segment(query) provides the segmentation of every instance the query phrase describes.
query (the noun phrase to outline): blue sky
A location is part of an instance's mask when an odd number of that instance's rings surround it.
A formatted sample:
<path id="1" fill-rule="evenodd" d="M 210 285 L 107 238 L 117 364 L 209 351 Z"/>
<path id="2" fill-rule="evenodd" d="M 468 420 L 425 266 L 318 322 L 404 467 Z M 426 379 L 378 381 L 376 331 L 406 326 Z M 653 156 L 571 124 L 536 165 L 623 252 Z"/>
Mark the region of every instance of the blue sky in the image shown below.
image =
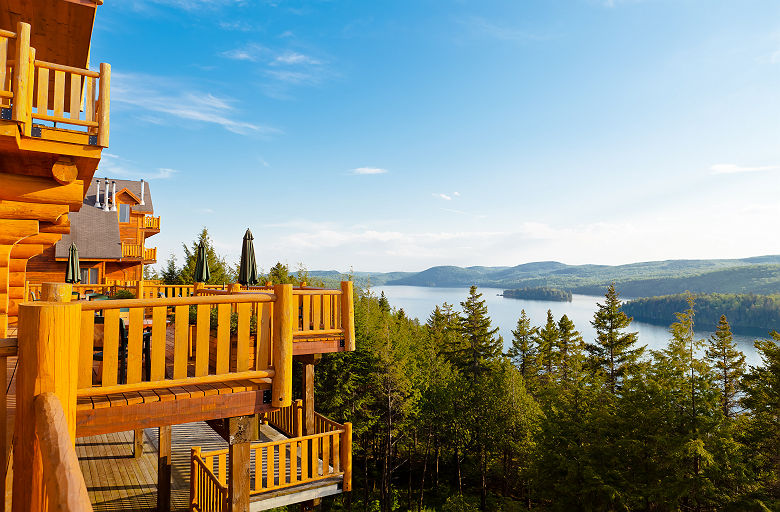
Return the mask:
<path id="1" fill-rule="evenodd" d="M 112 64 L 111 142 L 97 176 L 149 179 L 162 230 L 148 245 L 158 245 L 160 264 L 206 225 L 221 253 L 237 260 L 244 229 L 253 229 L 260 267 L 266 269 L 277 261 L 319 269 L 380 271 L 419 270 L 435 265 L 513 265 L 536 260 L 616 264 L 657 259 L 742 257 L 780 252 L 780 2 L 691 0 L 389 1 L 114 0 L 97 9 L 91 62 Z"/>

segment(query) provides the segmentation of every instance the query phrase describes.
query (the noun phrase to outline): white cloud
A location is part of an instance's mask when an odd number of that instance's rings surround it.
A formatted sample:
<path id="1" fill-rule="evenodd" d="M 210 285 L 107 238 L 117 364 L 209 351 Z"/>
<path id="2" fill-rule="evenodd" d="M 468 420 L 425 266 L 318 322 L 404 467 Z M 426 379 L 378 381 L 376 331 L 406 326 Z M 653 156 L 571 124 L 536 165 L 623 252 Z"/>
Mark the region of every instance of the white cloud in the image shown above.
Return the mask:
<path id="1" fill-rule="evenodd" d="M 320 65 L 319 61 L 306 55 L 291 51 L 287 51 L 277 56 L 272 62 L 271 65 L 298 65 L 302 64 L 315 65 Z"/>
<path id="2" fill-rule="evenodd" d="M 216 124 L 234 133 L 241 134 L 257 133 L 263 135 L 279 134 L 279 129 L 243 121 L 236 119 L 237 115 L 230 99 L 216 96 L 210 93 L 186 88 L 185 81 L 177 81 L 170 78 L 133 73 L 116 73 L 112 73 L 112 102 L 129 106 L 139 110 L 149 111 L 191 121 L 207 124 Z"/>
<path id="3" fill-rule="evenodd" d="M 456 197 L 460 197 L 461 194 L 459 192 L 455 191 L 454 193 L 453 191 L 453 195 Z"/>
<path id="4" fill-rule="evenodd" d="M 713 174 L 730 174 L 752 172 L 775 171 L 780 170 L 780 165 L 756 166 L 744 166 L 733 164 L 716 164 L 711 166 L 710 170 L 711 170 Z"/>
<path id="5" fill-rule="evenodd" d="M 435 197 L 440 198 L 451 202 L 452 198 L 450 195 L 443 193 L 433 193 L 432 195 Z"/>
<path id="6" fill-rule="evenodd" d="M 473 36 L 487 37 L 504 41 L 514 42 L 542 41 L 551 38 L 549 36 L 521 29 L 499 25 L 481 17 L 471 17 L 460 22 L 464 25 Z"/>
<path id="7" fill-rule="evenodd" d="M 147 177 L 150 179 L 167 179 L 172 177 L 180 171 L 174 169 L 168 168 L 158 168 L 157 172 L 156 174 L 152 174 Z"/>
<path id="8" fill-rule="evenodd" d="M 384 174 L 388 172 L 387 169 L 372 167 L 360 167 L 352 170 L 350 174 L 357 175 L 371 175 Z"/>

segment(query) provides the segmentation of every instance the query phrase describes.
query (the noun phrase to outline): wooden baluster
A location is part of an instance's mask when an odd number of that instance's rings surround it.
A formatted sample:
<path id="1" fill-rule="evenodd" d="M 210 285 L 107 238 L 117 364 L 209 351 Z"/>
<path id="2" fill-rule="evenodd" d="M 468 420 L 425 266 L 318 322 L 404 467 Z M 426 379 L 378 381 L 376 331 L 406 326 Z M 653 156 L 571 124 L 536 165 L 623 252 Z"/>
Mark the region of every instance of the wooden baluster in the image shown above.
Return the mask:
<path id="1" fill-rule="evenodd" d="M 64 117 L 65 97 L 65 72 L 60 70 L 55 70 L 54 73 L 54 116 L 58 118 Z"/>
<path id="2" fill-rule="evenodd" d="M 85 77 L 85 87 L 84 94 L 85 98 L 84 103 L 85 121 L 95 121 L 95 77 Z M 94 133 L 94 129 L 90 128 L 90 133 Z"/>
<path id="3" fill-rule="evenodd" d="M 71 73 L 70 88 L 70 96 L 69 115 L 70 119 L 74 119 L 78 120 L 80 118 L 81 102 L 82 80 L 82 76 L 75 73 Z"/>
<path id="4" fill-rule="evenodd" d="M 338 474 L 341 470 L 340 465 L 340 449 L 339 445 L 340 437 L 341 433 L 335 433 L 333 436 L 333 445 L 332 449 L 333 459 L 333 472 Z"/>
<path id="5" fill-rule="evenodd" d="M 201 472 L 198 460 L 200 458 L 201 448 L 197 446 L 191 448 L 190 482 L 190 510 L 195 510 L 195 505 L 200 505 L 198 498 L 200 497 L 199 477 Z M 200 507 L 201 511 L 202 507 Z"/>
<path id="6" fill-rule="evenodd" d="M 200 304 L 196 306 L 197 310 L 196 333 L 195 376 L 202 376 L 208 374 L 210 334 L 210 309 L 208 304 Z"/>
<path id="7" fill-rule="evenodd" d="M 78 385 L 79 389 L 92 387 L 93 371 L 93 359 L 94 355 L 93 351 L 94 339 L 94 321 L 95 315 L 94 311 L 83 311 L 81 314 L 81 327 L 79 348 Z"/>
<path id="8" fill-rule="evenodd" d="M 341 307 L 342 329 L 344 330 L 345 346 L 345 351 L 355 351 L 354 304 L 353 282 L 349 281 L 342 281 L 341 286 L 342 293 L 341 300 Z"/>
<path id="9" fill-rule="evenodd" d="M 4 91 L 8 90 L 5 86 L 8 67 L 7 68 L 8 46 L 8 38 L 4 37 L 0 37 L 0 88 Z M 0 103 L 4 106 L 9 105 L 9 100 L 4 97 Z"/>
<path id="10" fill-rule="evenodd" d="M 255 492 L 259 492 L 263 490 L 262 479 L 263 471 L 262 448 L 256 448 L 252 450 L 254 454 L 255 462 L 255 477 L 254 488 Z"/>
<path id="11" fill-rule="evenodd" d="M 48 96 L 49 90 L 48 86 L 49 80 L 49 70 L 42 67 L 38 69 L 38 81 L 37 100 L 36 104 L 37 108 L 37 113 L 40 114 L 47 115 L 48 111 Z"/>
<path id="12" fill-rule="evenodd" d="M 127 384 L 140 382 L 142 378 L 143 358 L 143 334 L 144 308 L 140 307 L 130 308 L 129 315 L 128 351 L 127 358 Z"/>
<path id="13" fill-rule="evenodd" d="M 189 306 L 184 305 L 174 307 L 175 323 L 174 359 L 173 378 L 178 379 L 187 377 L 188 347 L 189 321 Z"/>
<path id="14" fill-rule="evenodd" d="M 118 369 L 119 329 L 119 309 L 106 309 L 104 312 L 104 333 L 103 350 L 102 373 L 101 386 L 111 386 L 117 384 Z"/>
<path id="15" fill-rule="evenodd" d="M 156 381 L 165 379 L 165 360 L 166 338 L 166 306 L 159 306 L 152 308 L 152 328 L 151 351 L 151 372 L 150 381 Z"/>
<path id="16" fill-rule="evenodd" d="M 284 486 L 286 482 L 286 463 L 288 442 L 283 444 L 278 445 L 278 486 Z"/>
<path id="17" fill-rule="evenodd" d="M 302 300 L 303 314 L 303 328 L 302 330 L 306 331 L 311 330 L 311 296 L 307 295 L 300 296 Z"/>
<path id="18" fill-rule="evenodd" d="M 312 328 L 314 330 L 320 330 L 322 322 L 321 314 L 322 306 L 322 295 L 312 295 L 311 298 L 311 306 Z"/>
<path id="19" fill-rule="evenodd" d="M 343 473 L 343 482 L 342 489 L 346 492 L 352 490 L 352 425 L 349 421 L 344 424 L 344 431 L 341 435 L 341 448 L 340 461 Z"/>
<path id="20" fill-rule="evenodd" d="M 327 330 L 331 328 L 331 322 L 332 314 L 331 301 L 332 295 L 322 295 L 322 317 L 323 329 Z"/>
<path id="21" fill-rule="evenodd" d="M 216 361 L 216 374 L 221 374 L 228 373 L 229 369 L 230 355 L 230 328 L 231 304 L 219 304 L 217 307 L 217 321 L 218 319 L 217 332 Z"/>

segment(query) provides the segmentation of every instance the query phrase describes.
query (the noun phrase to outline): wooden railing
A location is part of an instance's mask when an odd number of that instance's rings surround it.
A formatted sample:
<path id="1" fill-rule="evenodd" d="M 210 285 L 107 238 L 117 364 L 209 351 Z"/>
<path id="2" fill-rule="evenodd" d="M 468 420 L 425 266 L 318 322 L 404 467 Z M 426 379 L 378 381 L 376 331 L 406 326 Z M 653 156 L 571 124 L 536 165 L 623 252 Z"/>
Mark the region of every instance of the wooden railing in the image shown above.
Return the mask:
<path id="1" fill-rule="evenodd" d="M 160 217 L 149 216 L 145 216 L 143 222 L 143 229 L 153 229 L 160 230 Z"/>
<path id="2" fill-rule="evenodd" d="M 109 141 L 110 86 L 110 65 L 101 62 L 99 71 L 77 68 L 35 59 L 36 49 L 30 47 L 30 25 L 19 21 L 16 32 L 0 31 L 0 106 L 12 108 L 12 120 L 19 122 L 25 136 L 31 137 L 34 120 L 50 122 L 56 127 L 58 123 L 67 125 L 95 137 L 93 144 L 107 148 Z M 10 40 L 14 41 L 14 54 L 9 56 Z"/>
<path id="3" fill-rule="evenodd" d="M 314 425 L 320 425 L 325 431 L 305 436 L 298 436 L 285 440 L 263 443 L 252 443 L 250 450 L 250 467 L 254 474 L 250 481 L 250 495 L 257 495 L 315 481 L 338 477 L 342 477 L 342 490 L 351 491 L 352 465 L 351 455 L 352 431 L 351 422 L 340 425 L 320 415 L 316 415 L 322 420 Z M 207 510 L 208 499 L 215 494 L 213 490 L 227 489 L 227 480 L 229 457 L 227 448 L 203 453 L 198 446 L 192 449 L 192 467 L 196 480 L 191 483 L 190 510 Z M 206 485 L 201 484 L 202 480 L 208 482 Z"/>
<path id="4" fill-rule="evenodd" d="M 256 308 L 271 305 L 278 299 L 275 294 L 264 293 L 209 297 L 188 297 L 165 299 L 135 299 L 85 302 L 81 304 L 81 338 L 79 349 L 78 395 L 91 397 L 168 387 L 207 383 L 227 382 L 248 379 L 273 379 L 275 387 L 281 357 L 282 347 L 272 353 L 271 348 L 261 345 L 265 341 L 261 336 L 255 344 L 250 332 L 250 317 Z M 102 340 L 102 372 L 93 372 L 93 353 L 96 340 Z M 166 342 L 169 322 L 174 336 L 172 365 L 166 368 Z M 231 337 L 231 308 L 234 304 L 237 310 L 237 332 Z M 127 328 L 127 347 L 120 347 L 120 321 Z M 194 344 L 194 361 L 192 375 L 188 375 L 190 343 Z M 272 357 L 251 358 L 253 345 L 256 350 Z M 215 310 L 217 323 L 214 337 L 211 328 L 212 310 Z M 190 307 L 194 307 L 196 323 L 190 330 Z M 101 314 L 102 324 L 96 323 L 96 312 Z M 144 331 L 150 332 L 146 346 L 144 342 Z"/>
<path id="5" fill-rule="evenodd" d="M 121 243 L 122 256 L 124 258 L 141 258 L 143 254 L 143 247 L 139 244 L 131 244 L 123 242 Z"/>
<path id="6" fill-rule="evenodd" d="M 220 465 L 218 474 L 222 476 L 222 481 L 214 474 L 214 455 L 201 456 L 201 447 L 193 447 L 191 453 L 190 496 L 190 510 L 200 512 L 220 512 L 228 510 L 228 488 L 226 484 L 226 469 L 225 462 L 227 454 L 217 461 Z"/>
<path id="7" fill-rule="evenodd" d="M 114 295 L 117 290 L 128 290 L 134 293 L 134 287 L 114 284 L 72 284 L 72 291 L 79 293 L 79 298 L 83 299 L 87 298 L 87 294 L 94 293 L 104 295 Z M 27 282 L 25 296 L 27 301 L 33 301 L 42 300 L 41 293 L 42 283 L 33 283 Z"/>
<path id="8" fill-rule="evenodd" d="M 292 403 L 290 407 L 281 408 L 266 414 L 265 419 L 268 423 L 288 437 L 301 437 L 303 434 L 303 407 L 302 400 L 297 400 Z"/>
<path id="9" fill-rule="evenodd" d="M 17 356 L 18 352 L 18 338 L 8 338 L 6 339 L 0 339 L 0 490 L 5 490 L 6 480 L 6 472 L 10 465 L 8 460 L 10 449 L 8 442 L 7 427 L 8 401 L 7 392 L 10 382 L 10 376 L 7 371 L 7 358 Z M 1 494 L 5 497 L 5 491 Z"/>
<path id="10" fill-rule="evenodd" d="M 45 392 L 38 395 L 34 401 L 35 428 L 41 453 L 43 480 L 51 509 L 66 512 L 85 512 L 93 510 L 71 437 L 63 408 L 59 399 L 54 393 Z"/>
<path id="11" fill-rule="evenodd" d="M 144 262 L 156 262 L 157 260 L 157 248 L 144 248 L 143 253 L 143 258 Z"/>

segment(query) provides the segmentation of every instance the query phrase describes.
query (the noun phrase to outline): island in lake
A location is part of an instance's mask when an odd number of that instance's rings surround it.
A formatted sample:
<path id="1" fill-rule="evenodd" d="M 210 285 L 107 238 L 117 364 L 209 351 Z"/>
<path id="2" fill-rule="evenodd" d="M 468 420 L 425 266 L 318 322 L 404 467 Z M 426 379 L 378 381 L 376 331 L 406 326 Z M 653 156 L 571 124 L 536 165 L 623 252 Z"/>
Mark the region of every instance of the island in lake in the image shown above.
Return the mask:
<path id="1" fill-rule="evenodd" d="M 527 288 L 509 289 L 503 291 L 503 296 L 509 298 L 533 300 L 540 300 L 564 302 L 572 302 L 572 293 L 561 289 L 545 287 L 525 287 Z"/>

